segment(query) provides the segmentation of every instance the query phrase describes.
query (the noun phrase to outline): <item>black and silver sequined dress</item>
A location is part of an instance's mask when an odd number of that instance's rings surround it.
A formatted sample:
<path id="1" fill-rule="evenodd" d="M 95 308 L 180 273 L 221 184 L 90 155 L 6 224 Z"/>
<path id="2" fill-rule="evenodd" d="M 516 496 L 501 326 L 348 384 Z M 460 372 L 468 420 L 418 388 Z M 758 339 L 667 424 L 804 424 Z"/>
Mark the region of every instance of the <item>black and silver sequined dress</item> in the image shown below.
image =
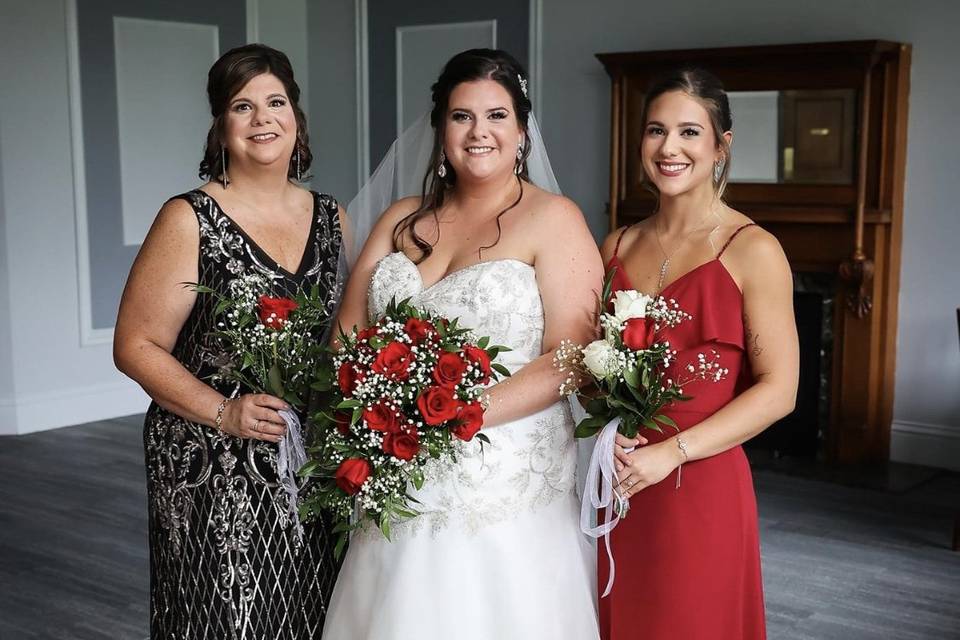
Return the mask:
<path id="1" fill-rule="evenodd" d="M 320 637 L 328 601 L 339 568 L 332 555 L 333 541 L 326 523 L 308 524 L 300 541 L 289 518 L 287 497 L 276 476 L 277 446 L 267 442 L 231 437 L 184 419 L 152 403 L 145 418 L 144 437 L 148 489 L 151 572 L 151 638 L 155 640 L 306 640 Z M 314 192 L 314 212 L 309 241 L 296 274 L 286 271 L 266 254 L 206 193 L 196 190 L 180 196 L 191 204 L 200 224 L 199 283 L 226 294 L 229 281 L 254 272 L 271 281 L 274 296 L 286 296 L 319 284 L 332 311 L 338 302 L 337 269 L 341 237 L 335 199 Z M 226 356 L 211 337 L 214 297 L 200 295 L 179 335 L 172 353 L 192 373 L 206 383 Z M 233 387 L 217 389 L 229 396 Z"/>

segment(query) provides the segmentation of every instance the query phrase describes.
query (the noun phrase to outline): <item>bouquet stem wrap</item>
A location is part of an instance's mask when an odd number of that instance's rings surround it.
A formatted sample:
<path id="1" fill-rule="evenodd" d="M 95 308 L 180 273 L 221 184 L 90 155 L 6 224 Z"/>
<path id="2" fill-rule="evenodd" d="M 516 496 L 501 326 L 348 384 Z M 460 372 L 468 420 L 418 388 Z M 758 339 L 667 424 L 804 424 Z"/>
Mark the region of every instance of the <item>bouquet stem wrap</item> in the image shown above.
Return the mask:
<path id="1" fill-rule="evenodd" d="M 279 481 L 283 487 L 288 497 L 288 514 L 295 528 L 298 539 L 302 539 L 303 533 L 303 527 L 298 515 L 299 491 L 295 472 L 307 462 L 307 458 L 304 446 L 301 426 L 298 416 L 292 411 L 283 409 L 278 412 L 286 423 L 287 431 L 279 443 L 277 469 Z"/>
<path id="2" fill-rule="evenodd" d="M 609 564 L 609 577 L 602 597 L 606 597 L 611 591 L 615 575 L 615 566 L 609 538 L 611 532 L 618 524 L 622 514 L 625 514 L 629 504 L 628 500 L 619 495 L 615 490 L 618 485 L 613 452 L 620 421 L 620 417 L 615 417 L 606 424 L 598 435 L 591 456 L 586 475 L 586 482 L 581 504 L 580 525 L 582 533 L 596 539 L 603 537 Z M 592 527 L 592 516 L 595 510 L 604 509 L 604 521 Z"/>

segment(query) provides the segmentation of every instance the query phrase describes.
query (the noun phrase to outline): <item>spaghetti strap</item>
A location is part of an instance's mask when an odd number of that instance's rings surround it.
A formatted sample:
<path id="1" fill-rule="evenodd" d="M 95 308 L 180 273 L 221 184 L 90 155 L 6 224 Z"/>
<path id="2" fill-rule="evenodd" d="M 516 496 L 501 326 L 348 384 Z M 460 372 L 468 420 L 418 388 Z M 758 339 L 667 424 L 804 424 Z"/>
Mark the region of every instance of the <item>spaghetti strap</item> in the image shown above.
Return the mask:
<path id="1" fill-rule="evenodd" d="M 618 258 L 618 254 L 620 245 L 623 237 L 625 233 L 631 226 L 626 224 L 620 232 L 615 245 L 614 256 Z"/>
<path id="2" fill-rule="evenodd" d="M 723 246 L 720 251 L 717 255 L 718 260 L 723 254 L 732 241 L 736 238 L 739 233 L 745 229 L 752 226 L 756 226 L 756 223 L 751 222 L 743 225 L 736 229 Z"/>

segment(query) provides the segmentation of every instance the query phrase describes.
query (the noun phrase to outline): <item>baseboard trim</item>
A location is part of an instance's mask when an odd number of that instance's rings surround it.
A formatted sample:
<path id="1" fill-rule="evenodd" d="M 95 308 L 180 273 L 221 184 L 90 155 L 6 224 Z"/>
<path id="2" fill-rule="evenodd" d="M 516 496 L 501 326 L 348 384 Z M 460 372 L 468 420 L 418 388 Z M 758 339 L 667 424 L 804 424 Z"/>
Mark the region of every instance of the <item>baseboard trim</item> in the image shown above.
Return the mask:
<path id="1" fill-rule="evenodd" d="M 905 421 L 894 421 L 891 428 L 890 459 L 894 461 L 943 468 L 960 472 L 960 426 L 953 426 Z"/>
<path id="2" fill-rule="evenodd" d="M 46 393 L 31 394 L 0 400 L 0 435 L 20 435 L 124 416 L 146 411 L 150 398 L 132 381 L 122 381 L 67 389 Z"/>

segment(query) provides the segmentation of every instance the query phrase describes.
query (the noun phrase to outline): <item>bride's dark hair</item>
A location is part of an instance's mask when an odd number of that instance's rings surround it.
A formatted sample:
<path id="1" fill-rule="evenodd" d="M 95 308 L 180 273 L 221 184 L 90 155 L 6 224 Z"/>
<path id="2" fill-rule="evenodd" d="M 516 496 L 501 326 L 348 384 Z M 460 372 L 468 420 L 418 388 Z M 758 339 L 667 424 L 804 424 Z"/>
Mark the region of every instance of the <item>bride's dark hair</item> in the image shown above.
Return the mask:
<path id="1" fill-rule="evenodd" d="M 433 150 L 422 184 L 420 207 L 406 216 L 395 225 L 393 235 L 394 248 L 399 248 L 402 236 L 408 229 L 414 243 L 421 253 L 415 263 L 420 263 L 432 253 L 433 246 L 417 234 L 415 226 L 420 219 L 431 214 L 439 225 L 437 212 L 444 202 L 447 192 L 456 185 L 456 173 L 450 162 L 445 162 L 446 174 L 442 179 L 437 173 L 447 120 L 450 94 L 461 83 L 487 79 L 495 81 L 505 88 L 512 98 L 515 115 L 522 130 L 526 133 L 532 106 L 526 92 L 527 76 L 523 66 L 506 51 L 492 49 L 470 49 L 457 54 L 448 61 L 431 89 L 433 105 L 430 115 L 431 124 L 434 130 Z M 498 238 L 493 244 L 481 247 L 481 251 L 496 245 L 501 236 L 500 217 L 519 203 L 523 194 L 523 182 L 529 180 L 526 163 L 532 148 L 529 136 L 525 135 L 517 180 L 520 187 L 520 194 L 516 201 L 497 215 Z"/>

